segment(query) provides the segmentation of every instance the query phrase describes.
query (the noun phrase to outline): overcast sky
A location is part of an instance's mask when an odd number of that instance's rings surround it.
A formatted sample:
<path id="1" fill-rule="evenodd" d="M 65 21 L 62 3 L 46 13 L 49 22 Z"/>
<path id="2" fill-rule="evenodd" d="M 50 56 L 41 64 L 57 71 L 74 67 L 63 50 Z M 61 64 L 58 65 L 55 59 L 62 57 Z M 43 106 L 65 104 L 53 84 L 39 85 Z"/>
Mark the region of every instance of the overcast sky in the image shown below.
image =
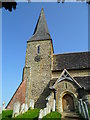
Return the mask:
<path id="1" fill-rule="evenodd" d="M 42 6 L 44 9 L 49 31 L 53 41 L 54 52 L 55 54 L 59 54 L 69 52 L 73 52 L 88 51 L 88 5 L 85 3 L 66 3 L 62 4 L 54 3 L 18 3 L 17 5 L 17 9 L 10 12 L 6 11 L 3 7 L 2 12 L 2 84 L 3 92 L 2 90 L 3 97 L 2 101 L 5 101 L 6 105 L 8 103 L 12 96 L 22 80 L 23 66 L 24 68 L 25 62 L 25 57 L 27 44 L 27 40 L 31 38 L 40 13 Z"/>

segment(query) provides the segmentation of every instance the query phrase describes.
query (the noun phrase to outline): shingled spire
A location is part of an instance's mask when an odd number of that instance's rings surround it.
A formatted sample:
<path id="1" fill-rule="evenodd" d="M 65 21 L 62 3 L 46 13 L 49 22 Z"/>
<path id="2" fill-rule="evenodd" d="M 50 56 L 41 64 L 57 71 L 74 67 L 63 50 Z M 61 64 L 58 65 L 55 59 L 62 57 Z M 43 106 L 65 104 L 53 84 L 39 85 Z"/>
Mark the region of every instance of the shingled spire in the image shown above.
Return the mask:
<path id="1" fill-rule="evenodd" d="M 41 12 L 39 18 L 34 31 L 33 35 L 30 40 L 30 41 L 43 40 L 50 40 L 51 38 L 50 34 L 49 33 L 46 21 L 44 11 L 42 7 Z"/>

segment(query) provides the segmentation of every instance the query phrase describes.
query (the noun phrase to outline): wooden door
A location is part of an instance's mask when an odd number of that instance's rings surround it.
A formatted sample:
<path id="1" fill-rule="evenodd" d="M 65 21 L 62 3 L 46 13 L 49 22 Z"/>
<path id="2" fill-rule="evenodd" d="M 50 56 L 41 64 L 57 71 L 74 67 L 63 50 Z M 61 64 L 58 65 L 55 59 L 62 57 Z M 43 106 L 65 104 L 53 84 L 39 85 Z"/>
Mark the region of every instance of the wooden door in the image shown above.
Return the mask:
<path id="1" fill-rule="evenodd" d="M 63 107 L 63 111 L 69 112 L 70 111 L 74 111 L 74 104 L 73 97 L 71 95 L 67 94 L 63 96 L 62 101 Z"/>

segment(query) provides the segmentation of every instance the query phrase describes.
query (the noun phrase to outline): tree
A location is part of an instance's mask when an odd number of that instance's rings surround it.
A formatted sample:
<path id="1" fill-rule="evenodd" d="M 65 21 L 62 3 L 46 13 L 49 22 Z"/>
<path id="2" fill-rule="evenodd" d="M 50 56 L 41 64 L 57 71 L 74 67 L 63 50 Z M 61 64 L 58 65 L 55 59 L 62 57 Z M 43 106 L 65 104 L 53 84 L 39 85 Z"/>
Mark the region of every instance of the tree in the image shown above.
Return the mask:
<path id="1" fill-rule="evenodd" d="M 13 0 L 11 1 L 13 2 L 1 2 L 1 0 L 0 1 L 0 8 L 4 7 L 6 10 L 12 11 L 12 9 L 16 9 L 16 7 L 17 3 Z"/>

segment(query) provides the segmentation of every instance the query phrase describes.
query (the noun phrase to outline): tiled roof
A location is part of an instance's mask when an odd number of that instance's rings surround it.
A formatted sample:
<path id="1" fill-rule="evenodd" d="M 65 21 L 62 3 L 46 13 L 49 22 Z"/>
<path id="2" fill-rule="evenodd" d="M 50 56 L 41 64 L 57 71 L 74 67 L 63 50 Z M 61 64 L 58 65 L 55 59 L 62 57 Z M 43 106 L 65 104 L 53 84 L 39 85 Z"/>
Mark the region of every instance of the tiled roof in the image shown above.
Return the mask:
<path id="1" fill-rule="evenodd" d="M 74 78 L 80 86 L 87 90 L 90 90 L 90 76 L 86 76 L 78 77 L 79 76 L 75 77 Z M 58 78 L 53 78 L 50 82 L 50 87 L 52 87 L 54 85 Z"/>
<path id="2" fill-rule="evenodd" d="M 74 77 L 74 78 L 84 89 L 89 90 L 90 90 L 90 76 L 85 76 L 83 77 Z"/>
<path id="3" fill-rule="evenodd" d="M 65 69 L 69 70 L 72 69 L 70 70 L 75 69 L 85 69 L 90 68 L 90 52 L 79 52 L 75 53 L 71 53 L 61 54 L 53 55 L 53 71 L 61 70 Z"/>
<path id="4" fill-rule="evenodd" d="M 54 85 L 58 78 L 54 78 L 50 80 L 49 88 L 50 87 L 52 87 Z"/>

